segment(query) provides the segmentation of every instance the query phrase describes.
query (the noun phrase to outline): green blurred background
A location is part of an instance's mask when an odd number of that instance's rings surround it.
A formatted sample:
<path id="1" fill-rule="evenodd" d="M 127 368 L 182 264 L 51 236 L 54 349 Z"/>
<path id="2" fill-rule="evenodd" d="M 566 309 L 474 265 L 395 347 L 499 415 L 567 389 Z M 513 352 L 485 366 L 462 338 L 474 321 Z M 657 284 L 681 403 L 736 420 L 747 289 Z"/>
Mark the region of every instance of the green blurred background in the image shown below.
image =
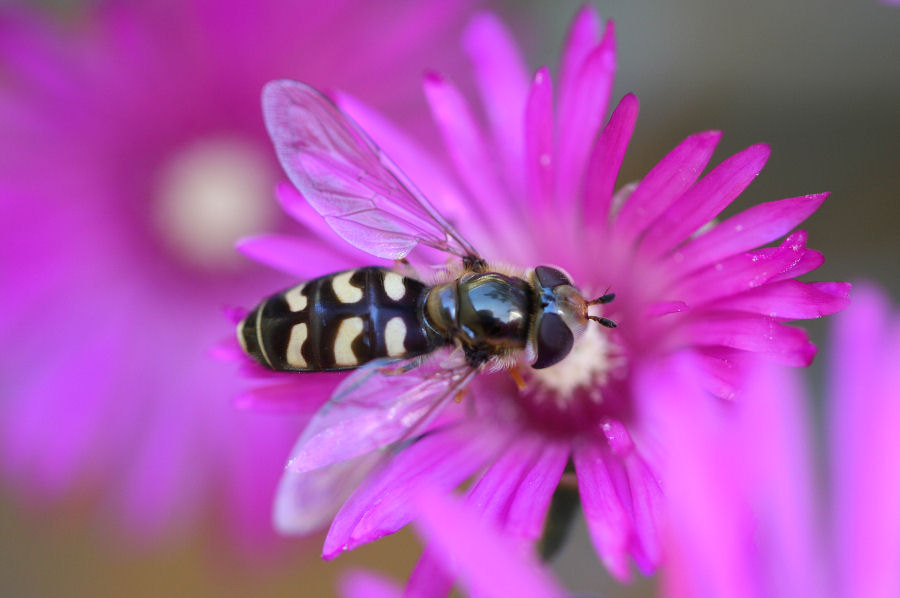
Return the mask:
<path id="1" fill-rule="evenodd" d="M 616 98 L 631 90 L 641 98 L 641 116 L 623 168 L 623 180 L 635 180 L 688 133 L 717 128 L 726 132 L 714 162 L 755 142 L 765 141 L 773 147 L 769 166 L 729 212 L 763 201 L 828 190 L 833 195 L 807 224 L 811 246 L 825 252 L 827 261 L 814 278 L 826 280 L 874 280 L 885 286 L 896 300 L 900 295 L 900 72 L 900 9 L 870 1 L 769 0 L 750 2 L 612 0 L 596 3 L 604 17 L 616 19 L 620 52 Z M 331 596 L 339 573 L 351 567 L 375 568 L 401 580 L 413 566 L 419 550 L 418 540 L 408 530 L 325 564 L 316 557 L 320 538 L 285 561 L 261 569 L 243 565 L 211 549 L 210 530 L 192 529 L 153 547 L 137 547 L 124 543 L 101 524 L 83 496 L 60 509 L 14 503 L 8 491 L 0 492 L 0 592 L 4 596 Z M 505 16 L 531 54 L 530 65 L 555 64 L 566 26 L 580 2 L 506 2 L 487 3 Z M 644 580 L 627 589 L 616 586 L 602 573 L 582 527 L 554 565 L 571 591 L 622 597 L 653 595 L 653 581 Z M 820 347 L 825 337 L 822 321 L 809 325 Z M 66 11 L 77 11 L 77 2 L 56 2 Z M 812 369 L 814 379 L 824 366 L 821 358 Z"/>

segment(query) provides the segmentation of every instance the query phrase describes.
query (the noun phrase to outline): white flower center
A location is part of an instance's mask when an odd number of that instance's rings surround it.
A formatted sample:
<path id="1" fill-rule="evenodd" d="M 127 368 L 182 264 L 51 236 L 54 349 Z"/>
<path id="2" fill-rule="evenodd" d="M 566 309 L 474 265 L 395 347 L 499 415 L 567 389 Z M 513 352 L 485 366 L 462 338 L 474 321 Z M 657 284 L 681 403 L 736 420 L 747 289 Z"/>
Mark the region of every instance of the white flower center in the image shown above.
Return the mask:
<path id="1" fill-rule="evenodd" d="M 611 340 L 610 331 L 593 322 L 589 322 L 584 333 L 576 342 L 568 356 L 556 365 L 541 370 L 530 370 L 534 379 L 537 383 L 535 390 L 539 400 L 551 397 L 561 406 L 565 406 L 577 391 L 582 391 L 595 402 L 603 402 L 602 387 L 608 382 L 610 375 L 625 365 L 623 356 L 616 343 Z"/>
<path id="2" fill-rule="evenodd" d="M 162 168 L 158 183 L 155 222 L 161 237 L 181 258 L 195 266 L 218 269 L 238 266 L 241 262 L 233 246 L 237 238 L 271 228 L 277 214 L 270 196 L 275 175 L 262 149 L 241 139 L 220 137 L 200 140 L 173 154 Z"/>

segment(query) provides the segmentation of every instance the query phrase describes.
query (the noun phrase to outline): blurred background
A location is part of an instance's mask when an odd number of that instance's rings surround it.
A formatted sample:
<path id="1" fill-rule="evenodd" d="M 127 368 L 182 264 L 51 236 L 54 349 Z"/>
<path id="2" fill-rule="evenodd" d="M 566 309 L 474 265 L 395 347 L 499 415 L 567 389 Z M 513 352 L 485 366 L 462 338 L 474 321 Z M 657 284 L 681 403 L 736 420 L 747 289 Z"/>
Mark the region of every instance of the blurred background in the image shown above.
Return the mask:
<path id="1" fill-rule="evenodd" d="M 710 128 L 725 131 L 714 162 L 760 140 L 773 146 L 768 167 L 727 213 L 761 202 L 828 190 L 832 196 L 806 224 L 811 245 L 828 257 L 813 278 L 823 280 L 875 280 L 900 299 L 900 40 L 900 9 L 869 0 L 726 3 L 694 0 L 660 3 L 643 0 L 611 0 L 595 3 L 604 17 L 617 20 L 619 63 L 615 99 L 634 91 L 641 99 L 641 115 L 619 180 L 636 180 L 685 135 Z M 201 497 L 220 491 L 226 504 L 235 486 L 258 484 L 278 473 L 257 473 L 254 463 L 239 464 L 248 474 L 235 480 L 217 480 L 187 494 L 194 507 L 183 511 L 177 503 L 152 523 L 125 530 L 129 516 L 103 498 L 104 481 L 90 468 L 64 484 L 48 472 L 43 479 L 53 492 L 29 490 L 23 457 L 0 482 L 0 592 L 10 596 L 160 596 L 330 596 L 340 572 L 351 567 L 375 568 L 402 580 L 418 557 L 419 541 L 407 530 L 325 564 L 317 558 L 321 538 L 285 545 L 259 534 L 250 519 L 225 532 L 220 519 L 199 515 Z M 258 17 L 255 33 L 263 52 L 278 53 L 277 60 L 248 55 L 253 37 L 233 46 L 238 19 L 219 30 L 231 68 L 265 79 L 279 76 L 304 77 L 322 86 L 347 88 L 418 130 L 427 131 L 417 78 L 428 65 L 464 74 L 457 39 L 473 2 L 435 3 L 443 8 L 440 18 L 430 22 L 407 3 L 384 2 L 353 26 L 354 37 L 318 32 L 316 49 L 303 42 L 302 11 L 288 3 L 273 3 L 274 16 Z M 581 2 L 494 1 L 480 3 L 503 15 L 527 53 L 530 66 L 555 65 L 568 23 Z M 586 535 L 580 528 L 554 565 L 570 590 L 608 596 L 652 596 L 653 581 L 642 580 L 629 589 L 613 585 L 598 566 Z M 99 29 L 86 2 L 48 2 L 28 4 L 52 60 L 73 58 L 65 49 L 67 35 L 89 36 Z M 256 289 L 272 288 L 273 278 L 243 272 L 247 265 L 220 265 L 218 254 L 183 246 L 181 238 L 166 240 L 166 252 L 188 251 L 203 262 L 199 266 L 228 272 L 213 284 L 223 294 L 251 276 L 251 289 L 232 301 L 261 296 Z M 203 71 L 213 81 L 221 72 L 187 70 L 178 60 L 216 61 L 190 45 L 182 52 L 167 53 L 155 75 L 175 80 L 162 98 L 177 101 L 180 81 Z M 260 83 L 247 75 L 235 80 L 257 88 L 228 108 L 197 109 L 202 115 L 219 109 L 253 140 L 262 139 L 261 120 L 252 112 Z M 29 267 L 21 255 L 45 257 L 25 243 L 8 246 L 0 264 L 4 295 L 24 279 L 9 269 Z M 20 147 L 5 147 L 0 157 L 4 210 L 19 177 L 37 175 L 18 160 Z M 396 36 L 365 33 L 368 26 L 384 29 L 406 17 L 427 20 L 429 38 L 398 41 Z M 0 386 L 4 403 L 23 386 L 19 371 L 40 372 L 39 364 L 20 364 L 7 353 Z M 236 204 L 241 217 L 230 237 L 264 229 L 272 217 Z M 94 81 L 109 57 L 91 57 L 98 48 L 80 47 L 74 67 Z M 281 425 L 275 433 L 263 422 L 255 434 L 277 434 L 266 450 L 286 452 L 296 431 Z M 0 29 L 0 49 L 21 59 L 21 28 Z M 324 63 L 323 53 L 340 64 L 366 53 L 370 77 Z M 151 480 L 124 486 L 143 497 L 178 478 Z M 11 64 L 0 64 L 0 85 L 22 92 Z M 41 55 L 28 68 L 51 84 L 69 84 L 43 68 Z M 322 27 L 349 28 L 353 12 L 321 19 Z M 125 42 L 150 53 L 137 23 Z M 18 112 L 5 92 L 0 103 L 8 127 Z M 84 234 L 104 225 L 92 219 L 111 210 L 105 203 L 84 224 Z M 185 14 L 157 10 L 148 16 L 158 25 Z M 816 342 L 823 347 L 825 327 L 821 321 L 808 324 Z M 408 69 L 386 69 L 397 55 L 411 57 Z M 124 276 L 115 263 L 100 284 Z M 240 507 L 251 509 L 268 500 L 262 493 Z M 45 178 L 54 176 L 54 161 L 42 164 Z M 200 95 L 199 100 L 215 106 L 221 97 Z M 381 56 L 371 56 L 378 44 L 392 47 Z M 186 281 L 197 281 L 194 264 L 184 274 Z M 149 140 L 164 152 L 169 138 Z M 189 282 L 166 280 L 163 291 Z M 142 422 L 144 414 L 127 413 L 130 422 Z M 226 300 L 217 298 L 207 309 L 216 311 Z M 155 103 L 148 100 L 145 114 L 153 116 Z M 71 218 L 86 217 L 70 205 Z M 290 39 L 293 45 L 278 47 L 278 39 Z M 51 430 L 42 429 L 43 439 L 55 438 Z M 191 115 L 172 111 L 176 118 L 189 120 Z M 0 333 L 16 333 L 14 323 Z"/>

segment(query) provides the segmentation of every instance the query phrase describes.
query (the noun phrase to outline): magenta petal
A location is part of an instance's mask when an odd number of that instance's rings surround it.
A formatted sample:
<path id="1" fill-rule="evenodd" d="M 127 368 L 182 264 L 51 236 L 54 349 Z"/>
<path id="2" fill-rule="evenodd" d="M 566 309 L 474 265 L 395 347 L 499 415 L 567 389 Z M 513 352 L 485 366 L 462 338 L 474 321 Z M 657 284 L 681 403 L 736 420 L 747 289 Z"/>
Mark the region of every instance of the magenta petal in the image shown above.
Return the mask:
<path id="1" fill-rule="evenodd" d="M 783 320 L 811 319 L 833 314 L 846 308 L 850 304 L 849 294 L 851 286 L 849 283 L 804 283 L 793 279 L 769 284 L 714 302 L 709 308 L 751 312 Z"/>
<path id="2" fill-rule="evenodd" d="M 404 593 L 404 598 L 443 598 L 449 595 L 455 583 L 454 579 L 448 571 L 448 563 L 442 562 L 441 555 L 431 546 L 427 545 L 409 578 Z"/>
<path id="3" fill-rule="evenodd" d="M 395 583 L 371 572 L 354 570 L 344 575 L 339 582 L 340 594 L 343 598 L 402 598 L 403 594 L 402 589 Z"/>
<path id="4" fill-rule="evenodd" d="M 788 269 L 774 276 L 770 282 L 775 282 L 799 277 L 816 269 L 824 263 L 824 255 L 818 251 L 807 248 L 803 250 L 799 260 L 792 266 Z"/>
<path id="5" fill-rule="evenodd" d="M 754 206 L 726 220 L 689 242 L 672 255 L 672 261 L 674 267 L 681 269 L 686 268 L 696 269 L 745 251 L 750 250 L 770 242 L 789 232 L 818 209 L 828 194 L 824 193 L 774 201 Z"/>
<path id="6" fill-rule="evenodd" d="M 816 353 L 816 348 L 810 341 L 805 330 L 784 325 L 771 318 L 747 314 L 731 313 L 710 313 L 699 319 L 686 324 L 686 332 L 689 336 L 693 345 L 702 346 L 723 346 L 758 353 L 785 365 L 805 367 L 811 363 Z"/>
<path id="7" fill-rule="evenodd" d="M 655 220 L 669 208 L 697 179 L 709 161 L 721 137 L 721 132 L 711 131 L 693 135 L 687 138 L 666 155 L 639 183 L 623 206 L 616 220 L 616 234 L 626 243 L 633 241 Z"/>
<path id="8" fill-rule="evenodd" d="M 321 374 L 304 374 L 302 382 L 294 380 L 271 385 L 254 387 L 243 392 L 236 397 L 233 402 L 235 407 L 275 413 L 294 413 L 312 416 L 326 401 L 340 381 L 341 376 L 328 373 Z"/>
<path id="9" fill-rule="evenodd" d="M 681 313 L 689 310 L 690 306 L 682 301 L 659 301 L 648 305 L 644 311 L 645 318 L 655 318 L 675 313 Z"/>
<path id="10" fill-rule="evenodd" d="M 748 519 L 739 506 L 740 483 L 739 463 L 733 462 L 733 456 L 719 445 L 716 433 L 722 434 L 722 421 L 713 404 L 691 380 L 690 371 L 683 362 L 645 381 L 646 391 L 643 396 L 647 409 L 658 417 L 660 442 L 669 448 L 665 473 L 668 551 L 664 582 L 670 596 L 735 596 L 739 598 L 755 598 L 755 571 L 745 557 L 744 548 Z"/>
<path id="11" fill-rule="evenodd" d="M 420 515 L 418 526 L 434 551 L 441 555 L 443 562 L 455 564 L 454 573 L 458 575 L 463 585 L 471 596 L 511 596 L 533 598 L 561 598 L 567 595 L 549 573 L 536 560 L 530 553 L 520 551 L 517 546 L 457 501 L 443 496 L 430 487 L 426 487 L 417 495 L 417 504 Z"/>
<path id="12" fill-rule="evenodd" d="M 494 14 L 482 13 L 473 18 L 464 33 L 463 45 L 471 61 L 482 102 L 492 127 L 496 146 L 500 148 L 507 175 L 507 181 L 517 193 L 523 191 L 522 161 L 524 148 L 522 115 L 525 108 L 529 82 L 529 73 L 512 36 L 503 23 Z"/>
<path id="13" fill-rule="evenodd" d="M 556 182 L 559 197 L 563 203 L 572 201 L 582 184 L 586 161 L 609 105 L 616 67 L 615 29 L 613 21 L 609 21 L 602 41 L 587 57 L 576 75 L 568 105 L 560 103 Z"/>
<path id="14" fill-rule="evenodd" d="M 502 440 L 494 433 L 487 434 L 481 426 L 460 424 L 425 436 L 395 456 L 385 467 L 356 490 L 335 517 L 323 547 L 323 558 L 332 558 L 340 553 L 398 530 L 409 522 L 414 515 L 410 498 L 424 485 L 448 491 L 455 487 L 490 460 L 502 444 Z"/>
<path id="15" fill-rule="evenodd" d="M 469 490 L 467 501 L 478 509 L 484 517 L 502 525 L 506 518 L 511 499 L 522 482 L 524 477 L 543 447 L 540 439 L 524 435 L 523 437 L 514 439 Z"/>
<path id="16" fill-rule="evenodd" d="M 627 94 L 622 99 L 599 136 L 590 155 L 584 186 L 584 217 L 592 222 L 607 223 L 611 200 L 619 170 L 638 117 L 639 105 L 637 97 L 632 94 Z"/>
<path id="17" fill-rule="evenodd" d="M 621 476 L 622 471 L 612 471 L 622 467 L 598 446 L 591 442 L 582 442 L 576 446 L 573 454 L 579 490 L 588 527 L 594 546 L 600 558 L 614 577 L 621 581 L 628 581 L 631 576 L 628 564 L 629 536 L 631 528 L 629 516 L 616 491 L 613 476 Z"/>
<path id="18" fill-rule="evenodd" d="M 663 496 L 659 480 L 647 464 L 637 454 L 625 460 L 634 516 L 634 527 L 637 549 L 632 551 L 638 566 L 645 575 L 651 575 L 659 565 L 661 556 L 660 536 L 662 515 Z"/>
<path id="19" fill-rule="evenodd" d="M 306 280 L 325 274 L 360 266 L 366 263 L 361 260 L 355 261 L 341 251 L 323 243 L 319 240 L 300 236 L 271 233 L 240 239 L 236 244 L 236 249 L 249 258 L 296 277 L 300 280 Z"/>
<path id="20" fill-rule="evenodd" d="M 722 347 L 707 347 L 696 350 L 698 372 L 697 373 L 699 383 L 705 390 L 718 397 L 729 400 L 734 399 L 745 380 L 746 372 L 746 361 L 752 354 L 739 350 Z"/>
<path id="21" fill-rule="evenodd" d="M 748 148 L 722 162 L 673 204 L 652 224 L 642 242 L 642 246 L 653 255 L 662 255 L 673 248 L 716 216 L 735 199 L 736 199 L 761 171 L 769 156 L 770 150 L 766 144 L 759 144 Z"/>
<path id="22" fill-rule="evenodd" d="M 554 142 L 553 89 L 550 73 L 546 67 L 541 67 L 534 76 L 527 103 L 525 115 L 525 169 L 528 186 L 528 193 L 537 217 L 547 213 L 552 205 L 554 186 L 554 161 L 555 157 Z"/>
<path id="23" fill-rule="evenodd" d="M 570 452 L 569 447 L 565 444 L 549 442 L 545 440 L 538 457 L 526 473 L 512 499 L 506 518 L 504 529 L 513 536 L 536 540 L 541 536 L 552 496 L 563 474 Z"/>
<path id="24" fill-rule="evenodd" d="M 801 259 L 805 251 L 806 234 L 801 230 L 787 238 L 783 244 L 777 248 L 769 248 L 729 258 L 712 266 L 708 266 L 691 275 L 675 286 L 694 307 L 719 299 L 763 286 L 771 281 L 777 280 L 778 275 L 791 270 Z"/>
<path id="25" fill-rule="evenodd" d="M 446 147 L 460 177 L 475 199 L 470 206 L 479 210 L 483 216 L 491 218 L 510 218 L 511 214 L 507 202 L 505 193 L 495 173 L 495 161 L 488 148 L 466 100 L 455 86 L 439 74 L 431 73 L 426 76 L 424 87 L 427 99 L 434 119 L 441 132 Z"/>
<path id="26" fill-rule="evenodd" d="M 525 436 L 512 442 L 472 488 L 467 495 L 466 502 L 480 518 L 498 525 L 507 537 L 535 541 L 540 537 L 550 501 L 562 475 L 569 453 L 567 444 L 549 443 L 545 439 Z M 453 585 L 453 578 L 447 574 L 447 564 L 440 561 L 435 550 L 430 545 L 425 551 L 412 574 L 406 591 L 408 596 L 442 596 L 448 594 Z"/>
<path id="27" fill-rule="evenodd" d="M 897 540 L 897 532 L 900 528 L 900 438 L 897 433 L 900 421 L 900 321 L 891 311 L 888 297 L 880 290 L 868 285 L 857 285 L 851 307 L 838 317 L 831 340 L 834 351 L 829 370 L 829 435 L 833 475 L 831 486 L 834 498 L 834 527 L 836 558 L 842 565 L 837 579 L 840 595 L 884 597 L 900 595 L 900 544 Z"/>
<path id="28" fill-rule="evenodd" d="M 812 437 L 808 429 L 810 417 L 805 408 L 810 402 L 802 387 L 802 381 L 796 371 L 767 364 L 757 364 L 757 368 L 750 372 L 746 398 L 740 405 L 740 431 L 732 437 L 746 473 L 744 495 L 755 501 L 754 508 L 757 520 L 753 535 L 765 546 L 770 559 L 768 576 L 785 596 L 811 595 L 826 596 L 824 569 L 821 557 L 822 536 L 819 514 L 813 505 L 819 493 L 814 478 L 815 462 L 811 453 Z M 765 442 L 759 442 L 760 432 L 764 432 Z"/>
<path id="29" fill-rule="evenodd" d="M 572 101 L 571 97 L 574 93 L 575 80 L 586 58 L 600 40 L 601 26 L 600 16 L 595 7 L 590 4 L 584 4 L 580 9 L 572 22 L 568 31 L 561 58 L 559 70 L 560 74 L 560 105 L 568 107 Z"/>

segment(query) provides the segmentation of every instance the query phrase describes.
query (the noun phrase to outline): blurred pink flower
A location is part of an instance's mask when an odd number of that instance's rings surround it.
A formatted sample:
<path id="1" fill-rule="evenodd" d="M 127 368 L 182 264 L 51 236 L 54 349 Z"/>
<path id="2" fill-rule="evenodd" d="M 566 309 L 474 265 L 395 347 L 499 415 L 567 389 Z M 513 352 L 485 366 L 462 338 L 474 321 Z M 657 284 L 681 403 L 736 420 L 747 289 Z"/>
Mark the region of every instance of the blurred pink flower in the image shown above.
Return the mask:
<path id="1" fill-rule="evenodd" d="M 816 437 L 810 430 L 812 402 L 796 372 L 761 364 L 738 403 L 716 407 L 684 385 L 690 381 L 673 375 L 667 394 L 653 404 L 671 451 L 672 464 L 665 475 L 669 510 L 663 579 L 664 595 L 671 598 L 732 596 L 738 598 L 803 596 L 884 598 L 900 594 L 900 436 L 900 368 L 900 320 L 882 291 L 864 285 L 856 288 L 853 305 L 836 320 L 831 337 L 825 409 L 827 451 L 818 451 Z M 815 456 L 826 455 L 824 468 Z"/>
<path id="2" fill-rule="evenodd" d="M 587 6 L 574 20 L 562 55 L 556 95 L 546 66 L 531 77 L 507 29 L 491 14 L 475 18 L 464 33 L 464 47 L 471 60 L 484 114 L 477 114 L 449 78 L 433 73 L 425 81 L 426 95 L 456 177 L 381 118 L 349 96 L 338 96 L 341 105 L 488 260 L 526 268 L 549 263 L 563 267 L 588 297 L 612 290 L 618 298 L 603 311 L 620 325 L 612 332 L 591 324 L 566 360 L 542 371 L 525 368 L 527 388 L 521 392 L 506 374 L 481 374 L 470 387 L 467 405 L 451 405 L 429 433 L 395 456 L 389 464 L 358 487 L 334 519 L 323 548 L 326 559 L 401 528 L 412 518 L 408 497 L 423 485 L 449 490 L 475 475 L 466 498 L 512 535 L 527 543 L 540 538 L 550 500 L 570 461 L 574 463 L 578 489 L 597 553 L 616 578 L 630 578 L 630 556 L 644 573 L 652 572 L 660 559 L 658 528 L 662 497 L 656 453 L 635 410 L 638 374 L 655 361 L 688 348 L 697 355 L 705 388 L 719 397 L 730 398 L 739 390 L 743 359 L 756 353 L 795 367 L 809 365 L 816 351 L 805 332 L 784 322 L 831 314 L 847 305 L 848 284 L 797 282 L 796 278 L 820 266 L 823 255 L 806 247 L 806 232 L 789 232 L 818 208 L 825 194 L 786 199 L 755 206 L 720 223 L 713 220 L 754 180 L 768 158 L 769 148 L 758 144 L 729 157 L 700 179 L 720 137 L 716 131 L 692 135 L 670 152 L 637 184 L 614 193 L 617 177 L 638 113 L 637 98 L 625 95 L 603 127 L 615 73 L 615 33 L 611 21 L 602 30 L 597 14 Z M 369 412 L 349 421 L 345 409 L 324 409 L 315 416 L 295 449 L 276 504 L 276 523 L 286 531 L 305 532 L 312 506 L 340 499 L 322 494 L 322 477 L 352 466 L 342 461 L 370 450 L 387 436 Z M 274 380 L 244 396 L 246 404 L 311 412 L 321 405 L 332 386 L 322 375 L 268 374 Z M 243 252 L 304 279 L 326 272 L 303 260 L 309 246 L 278 235 L 245 240 Z M 399 376 L 372 385 L 366 403 L 389 409 L 416 381 Z M 437 593 L 452 586 L 427 550 L 410 584 Z M 330 270 L 354 267 L 368 259 L 332 236 Z M 301 195 L 284 186 L 278 195 L 285 209 L 304 223 L 317 222 Z M 759 248 L 788 234 L 778 246 Z"/>
<path id="3" fill-rule="evenodd" d="M 241 383 L 230 367 L 209 359 L 209 348 L 223 337 L 220 306 L 248 302 L 284 278 L 262 273 L 233 252 L 234 239 L 247 232 L 270 229 L 300 232 L 266 201 L 277 178 L 277 165 L 265 137 L 258 96 L 264 82 L 276 76 L 291 76 L 364 94 L 410 124 L 424 122 L 407 92 L 453 36 L 467 1 L 350 1 L 326 3 L 280 0 L 259 5 L 207 0 L 85 3 L 67 25 L 25 7 L 5 6 L 0 14 L 0 148 L 3 236 L 0 240 L 0 331 L 6 348 L 0 370 L 3 398 L 0 407 L 0 463 L 7 482 L 25 495 L 58 500 L 77 484 L 91 483 L 105 509 L 115 511 L 130 530 L 148 538 L 170 529 L 173 521 L 220 512 L 227 528 L 252 544 L 272 537 L 269 508 L 283 460 L 301 425 L 301 419 L 233 411 L 230 398 Z"/>

